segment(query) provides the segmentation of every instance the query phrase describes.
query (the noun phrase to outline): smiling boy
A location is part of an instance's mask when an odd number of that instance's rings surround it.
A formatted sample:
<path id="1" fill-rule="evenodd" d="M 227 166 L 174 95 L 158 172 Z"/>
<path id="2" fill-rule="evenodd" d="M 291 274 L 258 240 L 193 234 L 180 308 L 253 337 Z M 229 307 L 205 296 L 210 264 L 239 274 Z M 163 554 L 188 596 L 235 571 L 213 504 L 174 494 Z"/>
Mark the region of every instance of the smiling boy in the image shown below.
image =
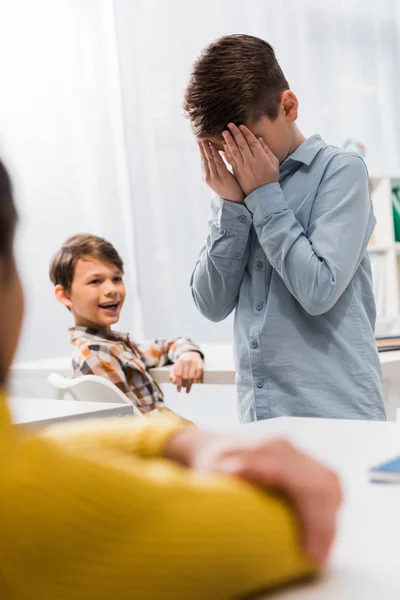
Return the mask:
<path id="1" fill-rule="evenodd" d="M 73 236 L 66 240 L 51 262 L 50 277 L 54 285 L 56 298 L 71 311 L 76 326 L 69 330 L 73 347 L 73 367 L 75 376 L 92 374 L 105 377 L 113 383 L 144 413 L 155 410 L 170 411 L 164 406 L 163 393 L 147 369 L 173 363 L 169 377 L 180 392 L 182 386 L 189 393 L 193 383 L 201 382 L 203 370 L 203 356 L 198 346 L 185 338 L 138 343 L 131 340 L 129 335 L 112 331 L 110 327 L 118 322 L 126 294 L 123 278 L 123 261 L 113 246 L 102 238 L 87 234 Z"/>

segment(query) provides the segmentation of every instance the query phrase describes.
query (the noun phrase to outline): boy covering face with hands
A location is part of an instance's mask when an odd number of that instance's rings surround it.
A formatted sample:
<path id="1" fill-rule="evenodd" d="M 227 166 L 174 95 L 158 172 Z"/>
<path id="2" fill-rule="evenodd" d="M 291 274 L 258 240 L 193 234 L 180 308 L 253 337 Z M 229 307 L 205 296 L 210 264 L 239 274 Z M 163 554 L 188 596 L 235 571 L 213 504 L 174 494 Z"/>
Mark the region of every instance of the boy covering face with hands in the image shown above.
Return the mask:
<path id="1" fill-rule="evenodd" d="M 195 64 L 185 95 L 184 108 L 200 147 L 204 179 L 215 193 L 212 203 L 209 234 L 195 267 L 191 281 L 192 293 L 199 311 L 211 321 L 220 321 L 235 310 L 235 354 L 240 415 L 243 422 L 285 415 L 367 419 L 385 419 L 380 366 L 374 335 L 376 313 L 367 246 L 375 224 L 370 197 L 367 169 L 359 155 L 325 144 L 318 134 L 306 139 L 297 128 L 298 100 L 289 87 L 270 45 L 261 39 L 245 35 L 232 35 L 219 39 L 205 49 Z"/>

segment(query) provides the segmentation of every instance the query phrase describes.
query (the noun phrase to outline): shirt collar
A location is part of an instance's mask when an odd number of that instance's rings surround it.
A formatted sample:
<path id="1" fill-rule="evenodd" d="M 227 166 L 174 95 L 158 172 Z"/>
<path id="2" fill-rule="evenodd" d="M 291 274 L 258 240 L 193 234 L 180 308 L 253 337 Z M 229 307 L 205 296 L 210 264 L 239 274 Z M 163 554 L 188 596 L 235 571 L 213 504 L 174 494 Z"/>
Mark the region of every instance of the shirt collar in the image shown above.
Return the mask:
<path id="1" fill-rule="evenodd" d="M 281 165 L 281 168 L 289 162 L 294 161 L 302 163 L 308 166 L 312 163 L 317 154 L 326 144 L 318 134 L 316 134 L 308 138 L 292 153 L 285 159 Z"/>
<path id="2" fill-rule="evenodd" d="M 109 330 L 109 332 L 103 330 L 91 328 L 80 326 L 74 327 L 69 329 L 71 343 L 78 338 L 88 340 L 95 340 L 122 341 L 127 342 L 129 338 L 128 334 L 124 334 L 119 332 Z"/>

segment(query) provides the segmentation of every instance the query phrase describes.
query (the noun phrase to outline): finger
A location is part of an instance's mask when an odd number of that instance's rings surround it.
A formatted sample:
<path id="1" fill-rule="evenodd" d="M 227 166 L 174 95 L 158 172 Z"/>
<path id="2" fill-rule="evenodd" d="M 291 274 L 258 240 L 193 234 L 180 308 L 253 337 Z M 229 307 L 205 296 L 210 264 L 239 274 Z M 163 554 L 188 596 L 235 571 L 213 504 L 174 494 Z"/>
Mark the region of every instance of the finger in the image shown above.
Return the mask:
<path id="1" fill-rule="evenodd" d="M 226 166 L 222 158 L 214 145 L 215 144 L 210 143 L 210 147 L 214 162 L 218 170 L 226 170 Z"/>
<path id="2" fill-rule="evenodd" d="M 203 367 L 199 365 L 196 368 L 195 376 L 194 378 L 196 383 L 201 383 L 203 378 Z"/>
<path id="3" fill-rule="evenodd" d="M 242 134 L 246 141 L 249 147 L 251 152 L 254 157 L 259 156 L 263 149 L 260 146 L 260 144 L 254 134 L 244 125 L 240 125 L 239 130 Z"/>
<path id="4" fill-rule="evenodd" d="M 189 393 L 193 384 L 195 381 L 197 366 L 196 362 L 193 362 L 190 367 L 190 370 L 188 380 L 188 384 L 186 389 L 187 393 Z"/>
<path id="5" fill-rule="evenodd" d="M 187 389 L 185 390 L 188 390 L 188 387 L 190 378 L 191 364 L 191 360 L 190 362 L 189 360 L 185 362 L 183 369 L 183 387 Z"/>
<path id="6" fill-rule="evenodd" d="M 235 171 L 235 169 L 236 163 L 234 158 L 229 149 L 227 144 L 224 144 L 224 153 L 226 157 L 227 161 L 234 171 Z"/>
<path id="7" fill-rule="evenodd" d="M 209 142 L 205 141 L 203 143 L 202 141 L 204 151 L 208 165 L 211 176 L 214 178 L 218 175 L 217 166 L 215 162 L 214 158 Z"/>
<path id="8" fill-rule="evenodd" d="M 243 163 L 243 158 L 240 150 L 237 145 L 236 141 L 230 131 L 225 130 L 222 134 L 224 138 L 224 141 L 228 149 L 233 161 L 232 166 Z"/>
<path id="9" fill-rule="evenodd" d="M 243 466 L 243 472 L 241 473 L 241 477 L 263 489 L 269 489 L 273 488 L 280 489 L 282 476 L 282 469 L 279 462 L 273 458 L 265 460 L 265 457 L 259 457 L 256 453 L 253 455 L 249 454 Z"/>
<path id="10" fill-rule="evenodd" d="M 182 387 L 182 380 L 183 368 L 182 363 L 183 362 L 179 361 L 174 365 L 175 367 L 175 375 L 176 381 L 177 391 L 180 392 Z"/>
<path id="11" fill-rule="evenodd" d="M 169 378 L 169 379 L 174 385 L 176 382 L 175 369 L 173 366 L 170 371 Z"/>
<path id="12" fill-rule="evenodd" d="M 250 148 L 248 143 L 241 130 L 233 123 L 229 123 L 228 126 L 229 130 L 233 136 L 237 146 L 240 152 L 243 161 L 247 160 L 253 156 Z"/>
<path id="13" fill-rule="evenodd" d="M 213 159 L 212 154 L 209 142 L 205 141 L 201 141 L 201 142 L 203 149 L 204 154 L 207 160 L 211 159 L 212 161 Z"/>
<path id="14" fill-rule="evenodd" d="M 306 553 L 321 566 L 327 559 L 335 536 L 336 526 L 336 516 L 337 508 L 328 498 L 325 502 L 320 502 L 316 508 L 315 503 L 311 504 L 300 514 L 301 528 L 303 532 L 304 545 Z"/>
<path id="15" fill-rule="evenodd" d="M 210 177 L 210 171 L 208 161 L 204 151 L 203 144 L 204 143 L 200 141 L 199 140 L 198 145 L 200 151 L 202 167 L 204 179 L 207 181 Z"/>
<path id="16" fill-rule="evenodd" d="M 270 161 L 271 162 L 269 149 L 262 138 L 258 138 L 258 140 L 260 143 L 261 148 Z"/>
<path id="17" fill-rule="evenodd" d="M 265 143 L 263 139 L 262 138 L 258 138 L 259 144 L 260 142 L 260 147 L 265 156 L 268 160 L 270 165 L 271 165 L 271 169 L 279 169 L 279 161 Z"/>
<path id="18" fill-rule="evenodd" d="M 267 147 L 262 137 L 259 137 L 258 140 L 262 148 L 266 153 L 267 154 L 268 154 L 267 149 Z"/>
<path id="19" fill-rule="evenodd" d="M 233 169 L 232 168 L 232 166 L 228 158 L 226 151 L 224 150 L 225 151 L 221 151 L 220 154 L 221 155 L 225 165 L 228 169 L 229 170 Z M 225 144 L 223 146 L 225 149 Z"/>
<path id="20" fill-rule="evenodd" d="M 275 166 L 280 163 L 279 162 L 278 158 L 276 157 L 264 141 L 263 138 L 259 138 L 259 140 L 261 144 L 263 149 L 268 156 L 272 164 L 273 165 Z"/>
<path id="21" fill-rule="evenodd" d="M 308 502 L 308 513 L 305 518 L 306 522 L 305 527 L 305 541 L 306 549 L 311 557 L 321 565 L 326 561 L 329 555 L 336 532 L 337 522 L 337 512 L 342 501 L 342 491 L 339 479 L 335 473 L 331 472 L 325 476 L 325 482 L 322 493 L 316 501 Z M 319 506 L 315 511 L 315 505 Z"/>

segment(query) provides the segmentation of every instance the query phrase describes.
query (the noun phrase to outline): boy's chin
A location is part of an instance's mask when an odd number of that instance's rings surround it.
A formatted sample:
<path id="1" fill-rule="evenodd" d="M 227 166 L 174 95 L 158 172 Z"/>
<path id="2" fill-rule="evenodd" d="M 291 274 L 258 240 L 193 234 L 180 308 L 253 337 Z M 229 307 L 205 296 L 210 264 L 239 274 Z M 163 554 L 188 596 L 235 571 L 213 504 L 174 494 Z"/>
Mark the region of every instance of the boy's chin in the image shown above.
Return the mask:
<path id="1" fill-rule="evenodd" d="M 117 315 L 103 316 L 100 320 L 99 318 L 97 325 L 99 329 L 106 329 L 111 326 L 117 323 L 119 323 L 118 322 L 120 318 L 119 314 Z"/>
<path id="2" fill-rule="evenodd" d="M 106 326 L 110 326 L 114 324 L 118 323 L 119 319 L 119 315 L 114 316 L 110 317 L 109 317 L 103 320 L 104 325 Z"/>

